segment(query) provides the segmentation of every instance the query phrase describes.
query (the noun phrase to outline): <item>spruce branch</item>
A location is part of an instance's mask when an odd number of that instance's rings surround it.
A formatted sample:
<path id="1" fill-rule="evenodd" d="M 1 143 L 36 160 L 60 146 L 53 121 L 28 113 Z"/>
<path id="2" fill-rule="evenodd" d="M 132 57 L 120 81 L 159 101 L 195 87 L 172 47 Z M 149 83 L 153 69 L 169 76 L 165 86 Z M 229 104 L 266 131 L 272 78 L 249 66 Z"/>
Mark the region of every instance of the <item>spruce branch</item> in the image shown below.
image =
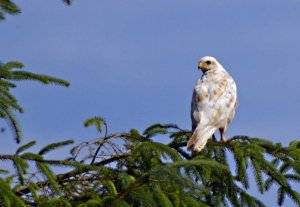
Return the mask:
<path id="1" fill-rule="evenodd" d="M 5 63 L 0 63 L 0 117 L 5 119 L 9 126 L 11 127 L 15 141 L 20 144 L 21 138 L 21 129 L 15 116 L 14 111 L 16 110 L 22 114 L 25 110 L 20 106 L 17 100 L 11 92 L 11 89 L 17 86 L 15 83 L 16 81 L 25 80 L 37 81 L 46 84 L 53 84 L 65 86 L 69 86 L 68 82 L 64 80 L 50 76 L 24 71 L 18 70 L 23 68 L 24 66 L 23 64 L 17 61 L 12 61 Z M 5 2 L 9 4 L 9 1 L 0 0 L 0 12 L 1 10 L 1 3 Z"/>
<path id="2" fill-rule="evenodd" d="M 101 133 L 102 131 L 103 126 L 104 124 L 105 130 L 104 140 L 107 137 L 108 129 L 106 121 L 102 118 L 98 116 L 95 117 L 90 118 L 86 120 L 85 119 L 84 126 L 87 127 L 93 125 L 95 125 L 98 132 Z M 102 142 L 97 148 L 92 158 L 92 160 L 90 164 L 93 165 L 98 154 L 103 144 Z"/>
<path id="3" fill-rule="evenodd" d="M 5 18 L 5 14 L 14 15 L 20 14 L 22 11 L 20 7 L 15 4 L 12 0 L 0 0 L 0 20 L 4 20 Z M 72 4 L 72 0 L 62 0 L 62 2 L 69 6 L 70 5 Z"/>
<path id="4" fill-rule="evenodd" d="M 25 71 L 12 71 L 11 73 L 11 77 L 7 77 L 8 80 L 20 81 L 21 80 L 30 80 L 39 81 L 40 83 L 47 84 L 54 84 L 64 86 L 69 86 L 70 84 L 70 83 L 62 79 L 57 78 L 50 76 L 39 74 L 29 72 Z"/>
<path id="5" fill-rule="evenodd" d="M 40 155 L 43 155 L 58 148 L 65 147 L 63 146 L 69 145 L 74 143 L 74 141 L 72 140 L 68 140 L 60 142 L 59 142 L 48 145 L 41 149 L 39 152 Z"/>
<path id="6" fill-rule="evenodd" d="M 210 139 L 205 149 L 200 153 L 194 153 L 186 150 L 186 141 L 190 132 L 170 125 L 157 125 L 149 129 L 148 135 L 141 135 L 138 131 L 133 129 L 128 133 L 116 133 L 81 143 L 72 153 L 77 156 L 79 152 L 90 154 L 88 150 L 92 145 L 101 146 L 97 158 L 92 165 L 74 159 L 70 161 L 66 160 L 46 160 L 41 155 L 47 152 L 47 149 L 56 149 L 56 143 L 45 147 L 37 154 L 21 151 L 19 157 L 27 162 L 33 162 L 41 166 L 39 168 L 45 180 L 35 182 L 35 189 L 24 186 L 18 186 L 15 190 L 15 194 L 24 198 L 33 198 L 32 191 L 41 193 L 43 195 L 63 195 L 69 198 L 71 205 L 75 205 L 75 199 L 83 199 L 80 204 L 85 204 L 92 200 L 103 205 L 111 205 L 117 203 L 121 205 L 146 206 L 166 206 L 170 205 L 195 206 L 251 206 L 260 207 L 265 206 L 261 201 L 249 194 L 247 190 L 249 183 L 247 179 L 250 166 L 254 174 L 256 185 L 261 193 L 269 191 L 272 183 L 276 185 L 280 202 L 283 206 L 284 199 L 288 196 L 298 205 L 299 201 L 299 192 L 292 188 L 292 183 L 300 181 L 299 173 L 300 165 L 298 143 L 294 142 L 287 147 L 261 139 L 244 136 L 235 136 L 231 142 L 224 143 Z M 74 170 L 61 174 L 54 175 L 50 168 L 54 166 L 70 166 Z M 161 144 L 152 140 L 158 136 L 172 137 L 169 144 Z M 234 157 L 236 162 L 236 172 L 227 160 L 228 155 Z M 13 155 L 0 155 L 0 160 L 11 160 Z M 56 192 L 51 182 L 55 182 L 60 193 Z M 167 133 L 157 133 L 160 128 L 167 129 Z M 91 155 L 88 159 L 94 159 Z"/>
<path id="7" fill-rule="evenodd" d="M 25 151 L 36 144 L 36 141 L 32 141 L 28 143 L 19 147 L 16 152 L 16 156 L 17 155 Z"/>
<path id="8" fill-rule="evenodd" d="M 21 10 L 16 4 L 9 0 L 1 0 L 0 3 L 0 12 L 2 15 L 2 19 L 4 19 L 4 17 L 3 12 L 7 13 L 11 15 L 15 15 L 21 13 Z"/>
<path id="9" fill-rule="evenodd" d="M 26 207 L 26 206 L 22 200 L 16 195 L 12 192 L 11 188 L 0 176 L 0 187 L 1 185 L 0 192 L 0 199 L 4 205 L 5 206 L 11 206 Z"/>

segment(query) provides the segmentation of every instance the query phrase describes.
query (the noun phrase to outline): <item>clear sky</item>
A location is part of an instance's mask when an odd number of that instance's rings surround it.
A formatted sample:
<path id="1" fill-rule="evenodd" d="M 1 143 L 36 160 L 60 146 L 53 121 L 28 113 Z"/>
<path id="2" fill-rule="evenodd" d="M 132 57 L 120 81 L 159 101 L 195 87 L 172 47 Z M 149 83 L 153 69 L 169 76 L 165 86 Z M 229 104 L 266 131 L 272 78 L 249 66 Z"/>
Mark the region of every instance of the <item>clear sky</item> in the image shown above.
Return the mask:
<path id="1" fill-rule="evenodd" d="M 254 0 L 250 1 L 168 0 L 163 1 L 153 0 L 102 1 L 96 0 L 83 1 L 75 0 L 71 7 L 64 6 L 60 1 L 43 1 L 33 0 L 29 2 L 18 0 L 16 2 L 22 9 L 22 14 L 17 16 L 8 16 L 7 20 L 0 22 L 0 57 L 3 62 L 18 60 L 26 65 L 26 70 L 55 76 L 68 80 L 72 85 L 68 88 L 53 86 L 44 86 L 37 83 L 21 83 L 14 92 L 26 112 L 18 116 L 24 133 L 23 143 L 36 138 L 40 146 L 64 139 L 73 138 L 77 143 L 97 137 L 94 129 L 85 129 L 82 124 L 85 118 L 97 115 L 105 118 L 109 126 L 109 132 L 127 131 L 131 128 L 144 129 L 153 123 L 174 123 L 183 128 L 190 129 L 190 102 L 194 84 L 201 74 L 197 69 L 197 63 L 201 56 L 214 55 L 236 80 L 238 88 L 239 104 L 234 121 L 229 127 L 227 136 L 246 135 L 268 139 L 286 144 L 293 139 L 299 138 L 300 128 L 300 78 L 300 2 L 296 0 Z M 0 144 L 5 147 L 5 152 L 14 152 L 15 144 L 9 141 L 12 135 L 7 130 L 1 137 Z M 275 196 L 270 194 L 266 196 L 257 195 L 270 206 L 274 206 Z M 286 206 L 294 206 L 291 201 L 287 199 Z"/>

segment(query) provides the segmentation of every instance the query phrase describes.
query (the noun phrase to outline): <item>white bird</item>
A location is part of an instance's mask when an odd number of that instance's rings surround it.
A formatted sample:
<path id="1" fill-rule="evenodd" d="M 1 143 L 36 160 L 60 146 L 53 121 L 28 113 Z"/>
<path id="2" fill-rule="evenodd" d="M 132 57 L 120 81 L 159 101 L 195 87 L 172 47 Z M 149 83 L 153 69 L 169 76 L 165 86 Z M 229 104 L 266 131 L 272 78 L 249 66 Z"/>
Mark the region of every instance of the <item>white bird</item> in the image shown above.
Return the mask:
<path id="1" fill-rule="evenodd" d="M 214 57 L 207 56 L 200 59 L 198 66 L 198 69 L 202 70 L 203 74 L 195 86 L 193 93 L 191 105 L 192 135 L 186 146 L 194 151 L 201 151 L 205 146 L 209 138 L 219 129 L 221 136 L 221 141 L 226 142 L 231 141 L 224 138 L 224 135 L 228 125 L 232 120 L 235 114 L 235 110 L 237 103 L 237 92 L 236 83 L 230 75 Z"/>

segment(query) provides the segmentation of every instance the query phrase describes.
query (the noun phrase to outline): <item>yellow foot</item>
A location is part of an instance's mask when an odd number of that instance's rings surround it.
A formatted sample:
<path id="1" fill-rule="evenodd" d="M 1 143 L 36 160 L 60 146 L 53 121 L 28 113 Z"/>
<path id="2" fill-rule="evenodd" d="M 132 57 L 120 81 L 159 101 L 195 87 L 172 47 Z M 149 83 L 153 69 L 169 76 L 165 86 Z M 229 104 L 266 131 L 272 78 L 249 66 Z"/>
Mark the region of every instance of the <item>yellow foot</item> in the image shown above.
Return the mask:
<path id="1" fill-rule="evenodd" d="M 233 138 L 227 139 L 223 137 L 222 139 L 221 137 L 221 142 L 227 143 L 233 140 L 231 139 Z"/>

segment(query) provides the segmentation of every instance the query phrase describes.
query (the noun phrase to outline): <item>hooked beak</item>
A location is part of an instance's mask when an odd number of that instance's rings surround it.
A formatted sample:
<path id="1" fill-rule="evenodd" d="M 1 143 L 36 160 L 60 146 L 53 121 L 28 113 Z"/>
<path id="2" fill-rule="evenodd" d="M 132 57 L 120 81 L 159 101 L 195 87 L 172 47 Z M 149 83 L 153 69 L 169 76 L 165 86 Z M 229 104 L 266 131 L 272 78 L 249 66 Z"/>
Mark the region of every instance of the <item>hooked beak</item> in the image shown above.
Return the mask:
<path id="1" fill-rule="evenodd" d="M 201 68 L 202 70 L 203 64 L 201 61 L 198 66 L 199 71 Z"/>

